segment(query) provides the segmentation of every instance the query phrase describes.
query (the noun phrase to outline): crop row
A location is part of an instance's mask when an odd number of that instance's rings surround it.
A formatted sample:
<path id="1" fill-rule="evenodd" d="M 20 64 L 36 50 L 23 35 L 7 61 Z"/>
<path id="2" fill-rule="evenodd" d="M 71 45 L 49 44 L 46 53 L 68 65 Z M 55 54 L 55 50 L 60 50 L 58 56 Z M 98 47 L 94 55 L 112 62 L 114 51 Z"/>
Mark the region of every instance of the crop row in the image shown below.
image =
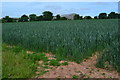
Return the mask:
<path id="1" fill-rule="evenodd" d="M 59 58 L 67 59 L 79 62 L 86 58 L 90 56 L 95 52 L 98 51 L 102 51 L 112 46 L 115 41 L 115 45 L 117 45 L 117 42 L 116 41 L 118 37 L 118 20 L 82 20 L 84 21 L 78 20 L 74 20 L 72 21 L 47 21 L 35 22 L 17 23 L 4 23 L 3 26 L 3 35 L 2 33 L 3 38 L 3 42 L 16 45 L 19 45 L 23 47 L 34 51 L 47 52 L 51 52 L 59 56 Z M 112 51 L 110 56 L 119 55 L 118 53 L 113 53 L 116 51 Z M 104 60 L 103 59 L 98 61 L 98 66 L 100 63 L 100 61 Z M 111 62 L 113 58 L 110 58 Z M 103 57 L 105 58 L 109 57 L 108 55 L 107 57 Z M 104 63 L 103 61 L 102 65 Z"/>

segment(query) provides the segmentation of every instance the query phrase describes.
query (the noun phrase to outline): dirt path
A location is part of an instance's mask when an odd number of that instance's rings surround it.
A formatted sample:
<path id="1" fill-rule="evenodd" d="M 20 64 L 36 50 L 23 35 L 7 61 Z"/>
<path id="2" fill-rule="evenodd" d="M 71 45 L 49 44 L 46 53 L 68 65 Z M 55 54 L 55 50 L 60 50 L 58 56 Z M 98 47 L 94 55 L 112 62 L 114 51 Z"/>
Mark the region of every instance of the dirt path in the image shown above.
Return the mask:
<path id="1" fill-rule="evenodd" d="M 83 61 L 82 63 L 78 64 L 74 62 L 68 62 L 69 64 L 65 66 L 61 66 L 55 67 L 51 69 L 48 70 L 50 71 L 46 73 L 41 76 L 37 77 L 40 78 L 72 78 L 74 76 L 78 76 L 78 78 L 118 78 L 118 73 L 115 71 L 109 71 L 104 69 L 98 68 L 95 67 L 96 62 L 97 58 L 97 56 L 95 55 L 93 56 L 88 59 Z M 52 56 L 54 56 L 47 53 L 46 56 L 50 58 Z M 65 61 L 61 61 L 59 62 L 63 62 Z"/>

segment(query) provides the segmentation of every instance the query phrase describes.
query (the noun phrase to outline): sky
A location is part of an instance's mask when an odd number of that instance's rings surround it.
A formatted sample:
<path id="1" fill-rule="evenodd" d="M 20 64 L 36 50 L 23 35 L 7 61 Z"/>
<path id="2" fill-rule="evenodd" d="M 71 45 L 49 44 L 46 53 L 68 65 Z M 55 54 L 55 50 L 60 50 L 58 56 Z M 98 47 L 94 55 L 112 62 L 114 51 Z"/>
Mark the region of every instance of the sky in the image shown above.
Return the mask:
<path id="1" fill-rule="evenodd" d="M 27 1 L 23 0 L 0 0 L 3 2 L 119 2 L 120 0 L 25 0 Z"/>
<path id="2" fill-rule="evenodd" d="M 107 13 L 114 12 L 118 12 L 118 3 L 116 2 L 2 2 L 2 17 L 6 16 L 15 17 L 19 17 L 23 15 L 24 14 L 28 15 L 30 14 L 34 14 L 38 15 L 38 16 L 42 14 L 42 12 L 47 11 L 51 11 L 54 15 L 54 16 L 58 14 L 62 15 L 67 14 L 76 13 L 80 15 L 81 16 L 93 16 L 91 17 L 99 15 L 99 13 L 103 13 L 103 12 Z"/>

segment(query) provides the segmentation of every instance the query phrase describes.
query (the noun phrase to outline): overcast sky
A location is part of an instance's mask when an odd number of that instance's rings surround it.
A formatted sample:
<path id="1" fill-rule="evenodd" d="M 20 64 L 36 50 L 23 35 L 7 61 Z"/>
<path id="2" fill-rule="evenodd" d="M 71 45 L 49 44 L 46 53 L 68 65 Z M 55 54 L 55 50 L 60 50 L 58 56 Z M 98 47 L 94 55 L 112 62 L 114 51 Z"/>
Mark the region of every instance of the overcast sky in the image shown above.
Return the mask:
<path id="1" fill-rule="evenodd" d="M 81 15 L 82 16 L 86 16 L 91 15 L 89 16 L 94 16 L 98 15 L 98 14 L 103 12 L 108 13 L 113 12 L 111 11 L 118 12 L 118 3 L 116 2 L 3 2 L 2 5 L 2 17 L 6 16 L 15 17 L 19 17 L 24 14 L 28 14 L 26 15 L 32 14 L 41 15 L 43 11 L 49 11 L 53 12 L 54 15 L 59 14 L 61 15 L 66 14 L 76 13 Z"/>

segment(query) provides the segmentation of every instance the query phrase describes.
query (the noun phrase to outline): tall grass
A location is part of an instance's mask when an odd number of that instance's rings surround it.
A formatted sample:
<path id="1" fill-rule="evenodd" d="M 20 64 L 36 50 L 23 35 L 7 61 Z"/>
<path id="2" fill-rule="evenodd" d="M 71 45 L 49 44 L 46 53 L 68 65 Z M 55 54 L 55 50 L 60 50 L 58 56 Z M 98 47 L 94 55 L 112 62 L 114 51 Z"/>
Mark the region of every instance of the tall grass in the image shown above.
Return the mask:
<path id="1" fill-rule="evenodd" d="M 36 63 L 35 65 L 31 59 L 26 57 L 25 54 L 24 54 L 20 52 L 15 52 L 16 48 L 8 48 L 7 45 L 4 44 L 3 46 L 2 55 L 2 64 L 3 62 L 2 67 L 2 78 L 29 78 L 33 77 L 36 69 Z"/>

